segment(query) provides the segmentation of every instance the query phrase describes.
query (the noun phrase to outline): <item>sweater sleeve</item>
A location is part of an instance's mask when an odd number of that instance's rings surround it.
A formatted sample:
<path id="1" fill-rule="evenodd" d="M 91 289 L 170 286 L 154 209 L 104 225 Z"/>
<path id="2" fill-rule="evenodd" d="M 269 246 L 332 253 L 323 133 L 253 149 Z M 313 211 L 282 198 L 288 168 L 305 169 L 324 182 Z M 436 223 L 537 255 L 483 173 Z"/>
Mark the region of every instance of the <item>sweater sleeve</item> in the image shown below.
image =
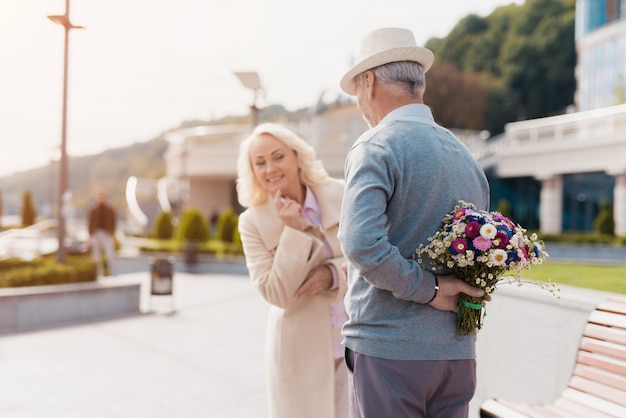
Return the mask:
<path id="1" fill-rule="evenodd" d="M 363 142 L 351 150 L 346 163 L 346 185 L 340 222 L 339 237 L 346 258 L 355 267 L 359 277 L 351 277 L 351 280 L 364 280 L 377 288 L 391 292 L 395 298 L 420 303 L 427 303 L 432 297 L 435 283 L 433 274 L 423 270 L 416 260 L 405 258 L 389 239 L 386 226 L 389 220 L 386 213 L 387 203 L 395 193 L 395 183 L 399 173 L 393 155 L 380 145 Z"/>

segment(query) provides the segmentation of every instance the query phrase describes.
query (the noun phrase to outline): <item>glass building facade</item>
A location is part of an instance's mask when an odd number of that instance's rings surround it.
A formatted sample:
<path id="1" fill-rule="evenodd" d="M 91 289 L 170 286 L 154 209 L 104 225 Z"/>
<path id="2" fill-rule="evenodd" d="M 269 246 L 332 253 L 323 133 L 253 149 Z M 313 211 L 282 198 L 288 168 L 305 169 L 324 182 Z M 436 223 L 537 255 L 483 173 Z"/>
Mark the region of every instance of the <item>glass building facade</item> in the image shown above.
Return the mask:
<path id="1" fill-rule="evenodd" d="M 563 200 L 562 207 L 563 211 L 562 226 L 562 231 L 582 231 L 586 232 L 593 231 L 594 227 L 594 221 L 597 217 L 599 213 L 600 207 L 603 202 L 608 202 L 613 206 L 613 192 L 615 185 L 615 178 L 602 172 L 596 172 L 594 173 L 580 173 L 563 175 Z"/>
<path id="2" fill-rule="evenodd" d="M 577 40 L 589 33 L 590 33 L 622 18 L 622 11 L 626 5 L 626 0 L 578 0 L 576 6 L 576 34 Z"/>
<path id="3" fill-rule="evenodd" d="M 577 110 L 582 111 L 595 109 L 614 105 L 626 102 L 626 0 L 578 0 L 576 4 L 576 40 L 578 60 L 577 77 L 577 93 L 576 100 Z"/>

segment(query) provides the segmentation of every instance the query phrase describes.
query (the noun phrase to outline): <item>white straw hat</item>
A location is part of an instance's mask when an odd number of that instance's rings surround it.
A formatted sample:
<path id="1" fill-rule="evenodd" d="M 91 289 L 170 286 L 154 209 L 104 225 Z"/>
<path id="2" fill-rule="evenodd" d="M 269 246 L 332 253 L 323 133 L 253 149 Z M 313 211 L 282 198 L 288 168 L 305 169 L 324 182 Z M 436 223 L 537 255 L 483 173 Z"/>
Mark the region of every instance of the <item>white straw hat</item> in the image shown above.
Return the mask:
<path id="1" fill-rule="evenodd" d="M 364 36 L 361 42 L 355 65 L 343 76 L 340 82 L 340 86 L 343 91 L 350 95 L 356 95 L 356 86 L 354 78 L 361 73 L 381 65 L 393 62 L 404 61 L 413 61 L 422 65 L 424 73 L 430 68 L 434 60 L 434 56 L 431 50 L 422 47 L 418 47 L 413 34 L 410 30 L 402 28 L 382 28 L 370 32 Z"/>

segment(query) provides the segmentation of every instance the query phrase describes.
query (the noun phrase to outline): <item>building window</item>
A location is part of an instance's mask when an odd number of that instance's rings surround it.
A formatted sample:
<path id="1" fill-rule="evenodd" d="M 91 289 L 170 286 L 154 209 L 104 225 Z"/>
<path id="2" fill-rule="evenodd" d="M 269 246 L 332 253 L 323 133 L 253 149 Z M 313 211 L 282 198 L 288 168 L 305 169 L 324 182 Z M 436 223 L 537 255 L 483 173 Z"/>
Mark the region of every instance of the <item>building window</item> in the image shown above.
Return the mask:
<path id="1" fill-rule="evenodd" d="M 604 200 L 613 203 L 613 192 L 615 184 L 615 178 L 602 172 L 596 172 L 594 173 L 580 173 L 563 175 L 563 213 L 562 230 L 574 232 L 589 232 L 593 231 L 593 223 L 598 215 L 600 205 Z"/>

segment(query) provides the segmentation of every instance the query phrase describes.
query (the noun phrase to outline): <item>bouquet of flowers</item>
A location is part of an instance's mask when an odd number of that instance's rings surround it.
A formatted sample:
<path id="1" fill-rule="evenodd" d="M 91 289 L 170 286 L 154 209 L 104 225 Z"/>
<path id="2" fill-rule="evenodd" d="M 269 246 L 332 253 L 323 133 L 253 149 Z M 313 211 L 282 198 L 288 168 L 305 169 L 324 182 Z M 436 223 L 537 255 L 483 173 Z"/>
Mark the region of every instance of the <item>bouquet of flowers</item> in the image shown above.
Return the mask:
<path id="1" fill-rule="evenodd" d="M 457 333 L 465 335 L 473 335 L 482 327 L 483 315 L 483 302 L 486 296 L 494 292 L 497 284 L 504 281 L 522 283 L 520 272 L 530 269 L 532 265 L 540 265 L 548 256 L 542 241 L 538 240 L 536 234 L 526 235 L 526 230 L 498 212 L 489 212 L 476 209 L 473 204 L 460 201 L 454 210 L 444 217 L 442 227 L 430 238 L 428 246 L 420 245 L 416 252 L 416 257 L 422 266 L 427 266 L 434 274 L 444 274 L 450 272 L 470 285 L 485 290 L 485 295 L 481 298 L 474 298 L 461 293 L 458 310 Z M 534 283 L 554 293 L 553 284 L 545 284 Z M 511 276 L 504 275 L 511 272 Z"/>

